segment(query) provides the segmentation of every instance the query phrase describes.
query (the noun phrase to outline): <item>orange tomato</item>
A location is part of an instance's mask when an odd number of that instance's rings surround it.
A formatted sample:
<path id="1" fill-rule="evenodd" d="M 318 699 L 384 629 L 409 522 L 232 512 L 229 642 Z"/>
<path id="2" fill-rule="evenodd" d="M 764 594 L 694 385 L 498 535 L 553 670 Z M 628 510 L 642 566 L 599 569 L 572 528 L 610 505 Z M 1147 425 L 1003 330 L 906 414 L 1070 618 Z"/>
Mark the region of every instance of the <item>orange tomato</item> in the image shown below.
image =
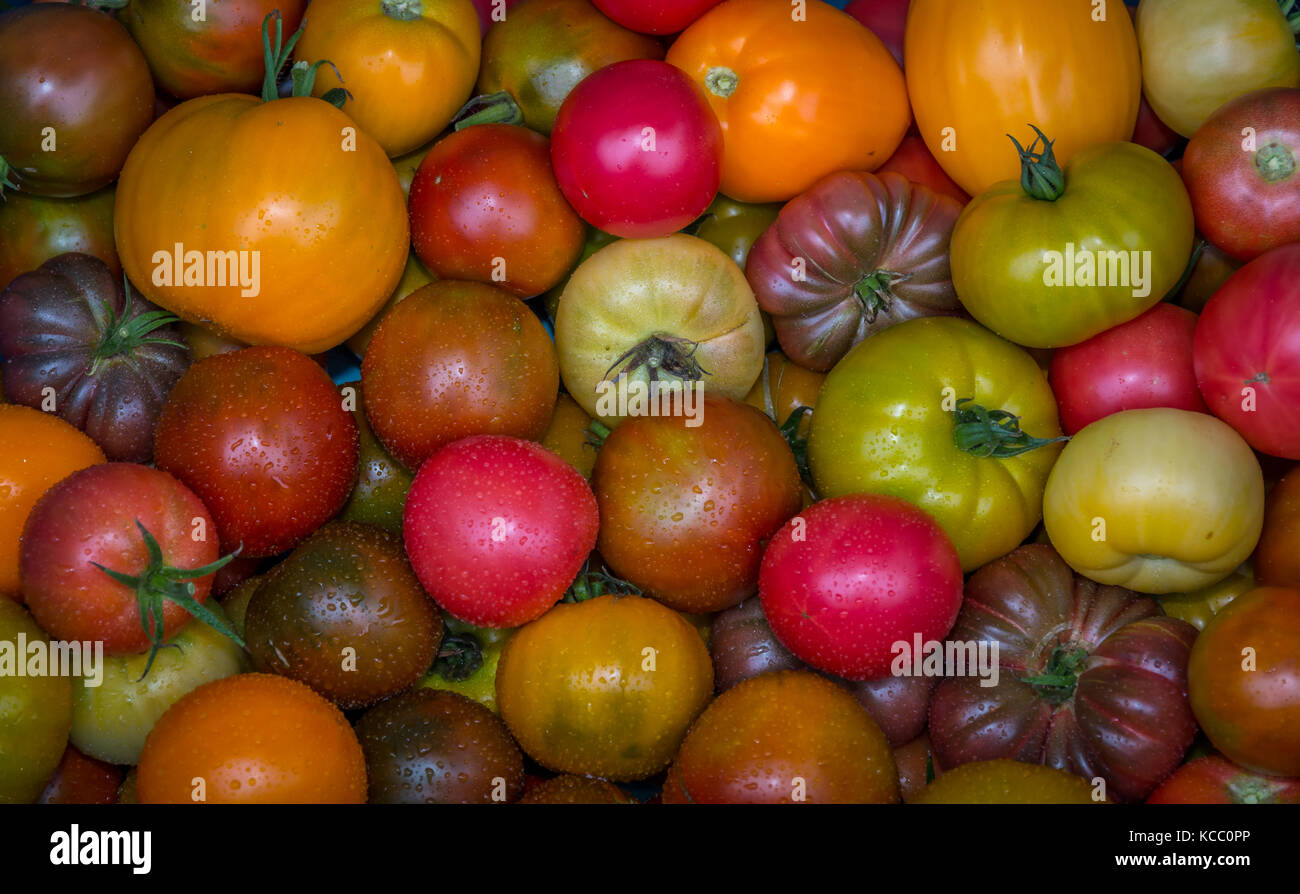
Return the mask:
<path id="1" fill-rule="evenodd" d="M 19 542 L 24 524 L 34 504 L 48 488 L 74 472 L 86 467 L 107 461 L 103 451 L 87 436 L 70 424 L 55 416 L 22 405 L 4 404 L 0 406 L 0 595 L 21 599 L 19 569 Z"/>
<path id="2" fill-rule="evenodd" d="M 550 423 L 541 440 L 542 445 L 556 453 L 585 477 L 590 478 L 596 461 L 597 449 L 589 438 L 588 431 L 592 419 L 569 394 L 560 394 Z"/>
<path id="3" fill-rule="evenodd" d="M 912 0 L 907 21 L 904 54 L 909 72 L 908 90 L 920 132 L 935 158 L 956 183 L 974 197 L 999 181 L 1019 178 L 1020 164 L 1006 134 L 1029 146 L 1034 136 L 1029 124 L 1037 125 L 1055 141 L 1056 158 L 1063 166 L 1078 151 L 1096 143 L 1127 141 L 1133 133 L 1140 103 L 1141 73 L 1137 41 L 1131 19 L 1117 2 L 1110 8 L 1085 0 L 1002 0 L 973 4 L 952 0 Z"/>
<path id="4" fill-rule="evenodd" d="M 164 713 L 147 737 L 138 766 L 137 792 L 140 803 L 365 803 L 367 795 L 366 764 L 359 741 L 341 711 L 305 685 L 281 676 L 254 673 L 232 676 L 203 685 L 187 694 Z"/>
<path id="5" fill-rule="evenodd" d="M 435 281 L 435 277 L 422 265 L 414 251 L 410 251 L 401 278 L 383 306 L 366 324 L 346 341 L 346 346 L 359 357 L 363 356 L 381 320 L 395 306 L 417 290 Z"/>
<path id="6" fill-rule="evenodd" d="M 364 4 L 350 0 L 314 0 L 306 11 L 304 32 L 296 48 L 295 58 L 312 63 L 325 59 L 334 64 L 320 67 L 312 94 L 319 97 L 332 88 L 343 87 L 353 95 L 343 107 L 360 128 L 376 139 L 389 156 L 396 157 L 417 148 L 443 130 L 472 93 L 479 69 L 481 46 L 477 13 L 470 0 L 380 0 Z"/>
<path id="7" fill-rule="evenodd" d="M 763 371 L 745 399 L 746 403 L 764 412 L 779 426 L 783 426 L 795 410 L 802 407 L 815 408 L 818 393 L 827 374 L 812 371 L 795 364 L 779 351 L 771 351 L 765 357 Z M 812 413 L 803 413 L 797 432 L 805 438 L 810 428 Z"/>
<path id="8" fill-rule="evenodd" d="M 724 131 L 724 154 L 721 193 L 743 202 L 785 201 L 804 191 L 824 175 L 841 170 L 874 170 L 886 161 L 899 145 L 911 121 L 901 68 L 878 38 L 854 19 L 824 3 L 793 5 L 785 0 L 729 0 L 706 13 L 675 40 L 665 60 L 686 72 L 702 87 Z"/>
<path id="9" fill-rule="evenodd" d="M 1284 476 L 1267 495 L 1263 531 L 1256 549 L 1255 558 L 1256 578 L 1259 584 L 1300 588 L 1300 466 Z"/>

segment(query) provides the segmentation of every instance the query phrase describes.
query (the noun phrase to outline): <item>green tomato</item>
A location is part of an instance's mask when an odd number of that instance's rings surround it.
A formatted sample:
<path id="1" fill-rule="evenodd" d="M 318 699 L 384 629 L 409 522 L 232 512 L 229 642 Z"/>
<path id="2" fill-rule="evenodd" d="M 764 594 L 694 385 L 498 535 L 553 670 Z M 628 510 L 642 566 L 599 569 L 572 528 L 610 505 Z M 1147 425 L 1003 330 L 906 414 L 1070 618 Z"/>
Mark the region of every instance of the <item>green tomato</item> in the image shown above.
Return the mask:
<path id="1" fill-rule="evenodd" d="M 58 766 L 67 744 L 72 713 L 73 681 L 67 676 L 18 676 L 12 668 L 0 666 L 0 803 L 34 803 L 40 796 L 47 782 Z M 24 635 L 27 644 L 48 641 L 47 636 L 22 606 L 12 599 L 0 597 L 0 648 L 7 651 L 11 660 L 26 661 L 27 655 L 18 654 L 19 634 Z"/>
<path id="2" fill-rule="evenodd" d="M 430 670 L 416 685 L 421 688 L 446 690 L 460 694 L 480 703 L 494 712 L 498 712 L 496 697 L 496 674 L 502 648 L 514 630 L 476 627 L 444 614 L 446 631 L 439 650 L 439 656 Z"/>
<path id="3" fill-rule="evenodd" d="M 95 687 L 73 686 L 71 742 L 85 754 L 115 764 L 136 764 L 148 733 L 166 710 L 182 697 L 203 684 L 249 670 L 251 665 L 245 652 L 222 634 L 200 621 L 191 620 L 157 654 L 147 677 L 141 680 L 148 658 L 148 652 L 105 657 L 102 685 Z M 219 605 L 210 601 L 205 605 L 226 620 L 226 616 Z"/>
<path id="4" fill-rule="evenodd" d="M 347 503 L 339 515 L 339 519 L 373 524 L 401 536 L 404 504 L 414 476 L 385 450 L 373 433 L 363 410 L 360 382 L 349 382 L 339 386 L 345 408 L 352 410 L 359 432 L 359 470 L 357 482 Z"/>
<path id="5" fill-rule="evenodd" d="M 750 249 L 761 234 L 775 221 L 782 206 L 778 203 L 751 204 L 739 202 L 722 195 L 718 195 L 697 224 L 694 234 L 718 247 L 730 256 L 740 268 L 744 270 Z"/>
<path id="6" fill-rule="evenodd" d="M 818 494 L 824 498 L 853 493 L 877 493 L 898 496 L 929 512 L 953 541 L 965 571 L 973 570 L 1017 547 L 1040 521 L 1046 479 L 1061 448 L 1057 405 L 1042 370 L 1028 353 L 971 322 L 956 317 L 926 317 L 900 323 L 859 342 L 829 373 L 820 392 L 809 435 L 808 459 Z M 992 418 L 979 420 L 983 410 Z"/>

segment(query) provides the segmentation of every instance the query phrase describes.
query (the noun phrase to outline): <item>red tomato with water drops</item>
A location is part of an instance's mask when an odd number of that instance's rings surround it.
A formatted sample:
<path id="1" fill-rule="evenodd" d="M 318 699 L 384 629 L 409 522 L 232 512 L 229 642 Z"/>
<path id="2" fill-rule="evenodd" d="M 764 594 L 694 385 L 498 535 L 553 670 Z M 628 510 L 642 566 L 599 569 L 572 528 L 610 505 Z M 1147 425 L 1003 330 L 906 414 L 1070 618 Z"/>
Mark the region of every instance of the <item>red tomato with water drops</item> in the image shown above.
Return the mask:
<path id="1" fill-rule="evenodd" d="M 719 4 L 722 0 L 592 0 L 595 6 L 613 21 L 631 30 L 647 34 L 664 35 L 674 34 L 683 30 L 710 9 Z"/>
<path id="2" fill-rule="evenodd" d="M 520 626 L 541 616 L 561 598 L 595 545 L 598 522 L 597 502 L 585 479 L 561 458 L 539 444 L 505 436 L 481 435 L 459 440 L 438 451 L 421 466 L 408 493 L 404 514 L 404 541 L 410 561 L 424 587 L 441 606 L 457 618 L 477 626 L 504 628 Z"/>
<path id="3" fill-rule="evenodd" d="M 1189 310 L 1163 302 L 1129 322 L 1116 326 L 1080 343 L 1054 351 L 1048 377 L 1058 403 L 1062 430 L 1071 435 L 1098 419 L 1125 410 L 1164 407 L 1209 413 L 1198 389 L 1192 359 L 1193 339 L 1198 317 Z"/>
<path id="4" fill-rule="evenodd" d="M 556 177 L 566 198 L 584 220 L 603 231 L 625 238 L 653 238 L 675 233 L 700 216 L 714 199 L 721 181 L 722 130 L 701 89 L 684 73 L 668 63 L 654 60 L 630 60 L 613 64 L 587 77 L 570 93 L 559 110 L 551 137 L 551 156 Z"/>
<path id="5" fill-rule="evenodd" d="M 911 648 L 918 633 L 922 642 L 943 639 L 956 620 L 962 601 L 963 578 L 960 561 L 951 540 L 928 514 L 905 501 L 891 496 L 859 494 L 823 500 L 792 519 L 771 538 L 760 571 L 759 590 L 764 612 L 774 633 L 796 656 L 819 669 L 853 680 L 876 679 L 890 675 L 895 653 L 891 644 L 902 640 Z"/>

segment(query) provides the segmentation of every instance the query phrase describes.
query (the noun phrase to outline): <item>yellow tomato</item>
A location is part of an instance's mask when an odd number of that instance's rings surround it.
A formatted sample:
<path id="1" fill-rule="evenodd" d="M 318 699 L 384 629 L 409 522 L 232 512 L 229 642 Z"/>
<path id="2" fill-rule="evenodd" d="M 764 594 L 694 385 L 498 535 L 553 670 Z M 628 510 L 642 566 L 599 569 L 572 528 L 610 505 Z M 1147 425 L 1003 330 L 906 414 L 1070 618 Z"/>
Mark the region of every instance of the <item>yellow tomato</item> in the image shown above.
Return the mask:
<path id="1" fill-rule="evenodd" d="M 542 438 L 541 443 L 564 459 L 586 478 L 590 478 L 596 460 L 597 450 L 588 433 L 592 418 L 568 394 L 560 394 L 550 424 Z"/>
<path id="2" fill-rule="evenodd" d="M 1254 588 L 1255 578 L 1251 565 L 1248 561 L 1227 577 L 1214 584 L 1184 593 L 1173 593 L 1160 596 L 1159 601 L 1166 615 L 1186 621 L 1201 631 L 1225 607 L 1242 594 Z"/>

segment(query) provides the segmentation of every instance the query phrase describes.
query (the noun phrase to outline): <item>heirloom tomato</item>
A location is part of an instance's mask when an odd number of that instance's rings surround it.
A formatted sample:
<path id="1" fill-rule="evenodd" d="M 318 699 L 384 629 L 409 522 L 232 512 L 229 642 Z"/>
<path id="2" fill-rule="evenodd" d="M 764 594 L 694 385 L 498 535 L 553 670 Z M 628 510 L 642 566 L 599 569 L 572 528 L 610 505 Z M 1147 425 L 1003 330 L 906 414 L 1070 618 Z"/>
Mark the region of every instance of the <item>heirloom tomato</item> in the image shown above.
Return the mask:
<path id="1" fill-rule="evenodd" d="M 653 600 L 638 596 L 610 594 L 575 603 L 561 603 L 517 632 L 505 643 L 497 673 L 497 696 L 501 715 L 527 755 L 556 772 L 598 776 L 617 781 L 643 779 L 667 767 L 691 723 L 713 696 L 713 676 L 708 652 L 700 635 L 682 616 Z"/>
<path id="2" fill-rule="evenodd" d="M 928 187 L 934 192 L 951 197 L 963 207 L 972 198 L 947 174 L 931 153 L 920 136 L 910 133 L 903 140 L 893 155 L 874 172 L 879 176 L 890 171 L 901 174 L 911 181 Z"/>
<path id="3" fill-rule="evenodd" d="M 398 157 L 424 144 L 443 130 L 472 92 L 480 61 L 481 42 L 476 13 L 470 0 L 382 0 L 363 4 L 350 0 L 313 0 L 305 12 L 302 36 L 295 49 L 295 59 L 310 63 L 329 60 L 318 72 L 312 93 L 319 98 L 334 88 L 345 88 L 349 95 L 344 110 L 361 130 L 372 136 L 390 157 Z"/>
<path id="4" fill-rule="evenodd" d="M 375 332 L 383 318 L 394 306 L 419 289 L 435 280 L 420 262 L 413 248 L 408 255 L 407 262 L 401 278 L 384 305 L 366 324 L 345 342 L 346 346 L 359 357 L 363 357 Z"/>
<path id="5" fill-rule="evenodd" d="M 712 243 L 724 251 L 743 270 L 754 243 L 776 219 L 781 208 L 779 203 L 748 204 L 735 201 L 720 194 L 695 225 L 693 235 Z"/>
<path id="6" fill-rule="evenodd" d="M 901 67 L 904 63 L 904 42 L 906 21 L 910 0 L 850 0 L 843 10 L 868 28 L 884 43 Z"/>
<path id="7" fill-rule="evenodd" d="M 1263 531 L 1254 558 L 1256 575 L 1260 584 L 1300 588 L 1300 467 L 1286 474 L 1270 491 L 1267 498 Z"/>
<path id="8" fill-rule="evenodd" d="M 729 0 L 700 17 L 674 41 L 665 59 L 687 73 L 703 90 L 722 128 L 724 151 L 720 192 L 742 202 L 784 201 L 804 191 L 826 174 L 842 170 L 875 170 L 896 150 L 910 122 L 906 89 L 900 67 L 877 37 L 848 15 L 823 3 L 807 3 L 800 19 L 786 0 Z"/>
<path id="9" fill-rule="evenodd" d="M 580 472 L 584 478 L 590 479 L 596 458 L 597 447 L 590 428 L 593 419 L 567 394 L 561 393 L 558 398 L 551 421 L 540 443 L 553 451 Z"/>
<path id="10" fill-rule="evenodd" d="M 113 236 L 114 189 L 106 188 L 88 195 L 74 198 L 47 198 L 15 192 L 7 193 L 0 205 L 0 289 L 5 288 L 16 276 L 35 269 L 50 258 L 69 252 L 76 252 L 95 256 L 108 265 L 116 279 L 122 275 Z"/>
<path id="11" fill-rule="evenodd" d="M 86 756 L 70 745 L 66 750 L 54 774 L 50 779 L 38 802 L 44 804 L 115 804 L 124 774 L 121 768 Z"/>
<path id="12" fill-rule="evenodd" d="M 1217 583 L 1186 592 L 1160 595 L 1159 600 L 1164 613 L 1187 622 L 1202 631 L 1212 618 L 1238 596 L 1256 587 L 1256 579 L 1249 561 Z"/>
<path id="13" fill-rule="evenodd" d="M 906 83 L 920 133 L 936 159 L 961 188 L 973 196 L 1020 173 L 1014 157 L 1007 154 L 1007 134 L 1017 135 L 1025 145 L 1033 138 L 1028 124 L 1036 124 L 1059 140 L 1057 150 L 1063 164 L 1092 144 L 1128 140 L 1133 132 L 1140 99 L 1140 68 L 1137 42 L 1129 16 L 1117 10 L 1113 16 L 1086 0 L 1044 3 L 1034 0 L 999 0 L 967 10 L 951 0 L 911 0 L 906 28 L 905 57 L 915 75 Z"/>
<path id="14" fill-rule="evenodd" d="M 1206 414 L 1167 408 L 1126 410 L 1102 418 L 1075 434 L 1052 469 L 1043 499 L 1046 534 L 1068 564 L 1096 582 L 1154 594 L 1181 592 L 1213 584 L 1231 574 L 1254 551 L 1263 520 L 1264 484 L 1259 464 L 1245 441 L 1226 424 Z"/>
<path id="15" fill-rule="evenodd" d="M 969 763 L 945 772 L 928 785 L 910 802 L 918 804 L 1081 804 L 1106 802 L 1088 781 L 1072 773 L 1050 767 L 1002 759 Z"/>
<path id="16" fill-rule="evenodd" d="M 59 764 L 67 744 L 72 710 L 71 704 L 74 679 L 67 676 L 18 674 L 15 662 L 28 662 L 31 645 L 48 643 L 48 637 L 22 606 L 9 599 L 0 598 L 0 804 L 35 802 Z M 20 636 L 27 645 L 20 651 Z"/>
<path id="17" fill-rule="evenodd" d="M 1268 251 L 1232 275 L 1203 308 L 1195 333 L 1194 362 L 1198 385 L 1211 411 L 1228 423 L 1256 450 L 1287 459 L 1300 459 L 1300 244 L 1288 244 Z"/>
<path id="18" fill-rule="evenodd" d="M 768 624 L 759 598 L 751 597 L 737 605 L 713 615 L 710 627 L 709 650 L 714 669 L 716 692 L 724 692 L 743 681 L 771 671 L 803 669 L 805 665 L 775 635 Z"/>
<path id="19" fill-rule="evenodd" d="M 809 370 L 794 363 L 779 351 L 771 351 L 765 356 L 762 373 L 745 399 L 746 403 L 761 410 L 783 429 L 784 434 L 793 414 L 798 413 L 799 417 L 793 433 L 805 439 L 811 426 L 811 413 L 815 406 L 820 389 L 825 379 L 825 373 Z"/>
<path id="20" fill-rule="evenodd" d="M 1285 778 L 1257 773 L 1240 767 L 1220 755 L 1206 755 L 1190 761 L 1176 771 L 1146 800 L 1146 804 L 1300 804 L 1300 777 Z"/>
<path id="21" fill-rule="evenodd" d="M 496 679 L 501 652 L 507 639 L 514 633 L 514 629 L 500 629 L 474 626 L 446 614 L 443 619 L 445 634 L 439 645 L 435 661 L 416 685 L 422 688 L 451 691 L 468 697 L 497 714 Z"/>
<path id="22" fill-rule="evenodd" d="M 1145 96 L 1160 119 L 1183 136 L 1191 137 L 1217 109 L 1240 95 L 1266 87 L 1300 87 L 1300 59 L 1293 31 L 1300 29 L 1300 14 L 1283 15 L 1277 0 L 1142 0 L 1135 20 L 1142 61 L 1142 82 Z"/>
<path id="23" fill-rule="evenodd" d="M 566 774 L 539 783 L 527 790 L 518 803 L 523 804 L 633 804 L 637 801 L 616 785 L 604 780 Z"/>
<path id="24" fill-rule="evenodd" d="M 934 677 L 923 675 L 895 675 L 891 673 L 876 679 L 842 683 L 866 710 L 880 727 L 891 747 L 896 749 L 917 738 L 926 729 L 930 700 L 937 681 Z"/>
<path id="25" fill-rule="evenodd" d="M 617 241 L 597 251 L 574 271 L 556 310 L 555 336 L 565 388 L 590 415 L 613 425 L 625 414 L 637 391 L 647 391 L 651 382 L 676 388 L 702 382 L 703 391 L 743 400 L 762 370 L 765 341 L 759 308 L 742 271 L 718 247 L 693 236 L 677 234 L 658 239 Z"/>
<path id="26" fill-rule="evenodd" d="M 867 492 L 899 496 L 931 514 L 955 544 L 964 571 L 971 571 L 1017 547 L 1041 519 L 1043 489 L 1058 452 L 1060 435 L 1055 400 L 1039 366 L 1029 354 L 966 319 L 929 317 L 903 322 L 865 340 L 847 354 L 827 376 L 814 413 L 808 447 L 809 465 L 821 497 Z"/>
<path id="27" fill-rule="evenodd" d="M 700 88 L 675 66 L 656 60 L 628 60 L 610 65 L 585 78 L 568 96 L 558 111 L 551 137 L 551 155 L 556 178 L 565 197 L 582 218 L 595 227 L 621 237 L 647 238 L 662 237 L 681 229 L 701 215 L 717 195 L 722 157 L 722 132 Z"/>
<path id="28" fill-rule="evenodd" d="M 648 34 L 671 35 L 681 31 L 722 0 L 592 0 L 595 6 L 611 19 L 631 30 Z"/>
<path id="29" fill-rule="evenodd" d="M 357 481 L 349 498 L 339 515 L 339 519 L 377 525 L 400 537 L 405 499 L 414 476 L 385 450 L 374 434 L 365 415 L 359 381 L 338 386 L 344 408 L 350 410 L 359 432 L 359 464 Z"/>
<path id="30" fill-rule="evenodd" d="M 1260 587 L 1238 597 L 1208 624 L 1194 645 L 1189 666 L 1189 697 L 1198 722 L 1217 750 L 1244 768 L 1275 776 L 1300 776 L 1300 622 L 1300 588 Z"/>
<path id="31" fill-rule="evenodd" d="M 969 202 L 952 231 L 951 254 L 952 281 L 965 308 L 981 323 L 1006 338 L 1027 347 L 1046 348 L 1075 344 L 1140 315 L 1158 302 L 1180 279 L 1192 250 L 1194 231 L 1191 205 L 1180 177 L 1168 162 L 1150 150 L 1129 142 L 1101 143 L 1078 151 L 1063 169 L 1056 161 L 1054 143 L 1041 133 L 1026 149 L 1015 143 L 1005 150 L 1022 158 L 1021 178 L 998 183 Z"/>

